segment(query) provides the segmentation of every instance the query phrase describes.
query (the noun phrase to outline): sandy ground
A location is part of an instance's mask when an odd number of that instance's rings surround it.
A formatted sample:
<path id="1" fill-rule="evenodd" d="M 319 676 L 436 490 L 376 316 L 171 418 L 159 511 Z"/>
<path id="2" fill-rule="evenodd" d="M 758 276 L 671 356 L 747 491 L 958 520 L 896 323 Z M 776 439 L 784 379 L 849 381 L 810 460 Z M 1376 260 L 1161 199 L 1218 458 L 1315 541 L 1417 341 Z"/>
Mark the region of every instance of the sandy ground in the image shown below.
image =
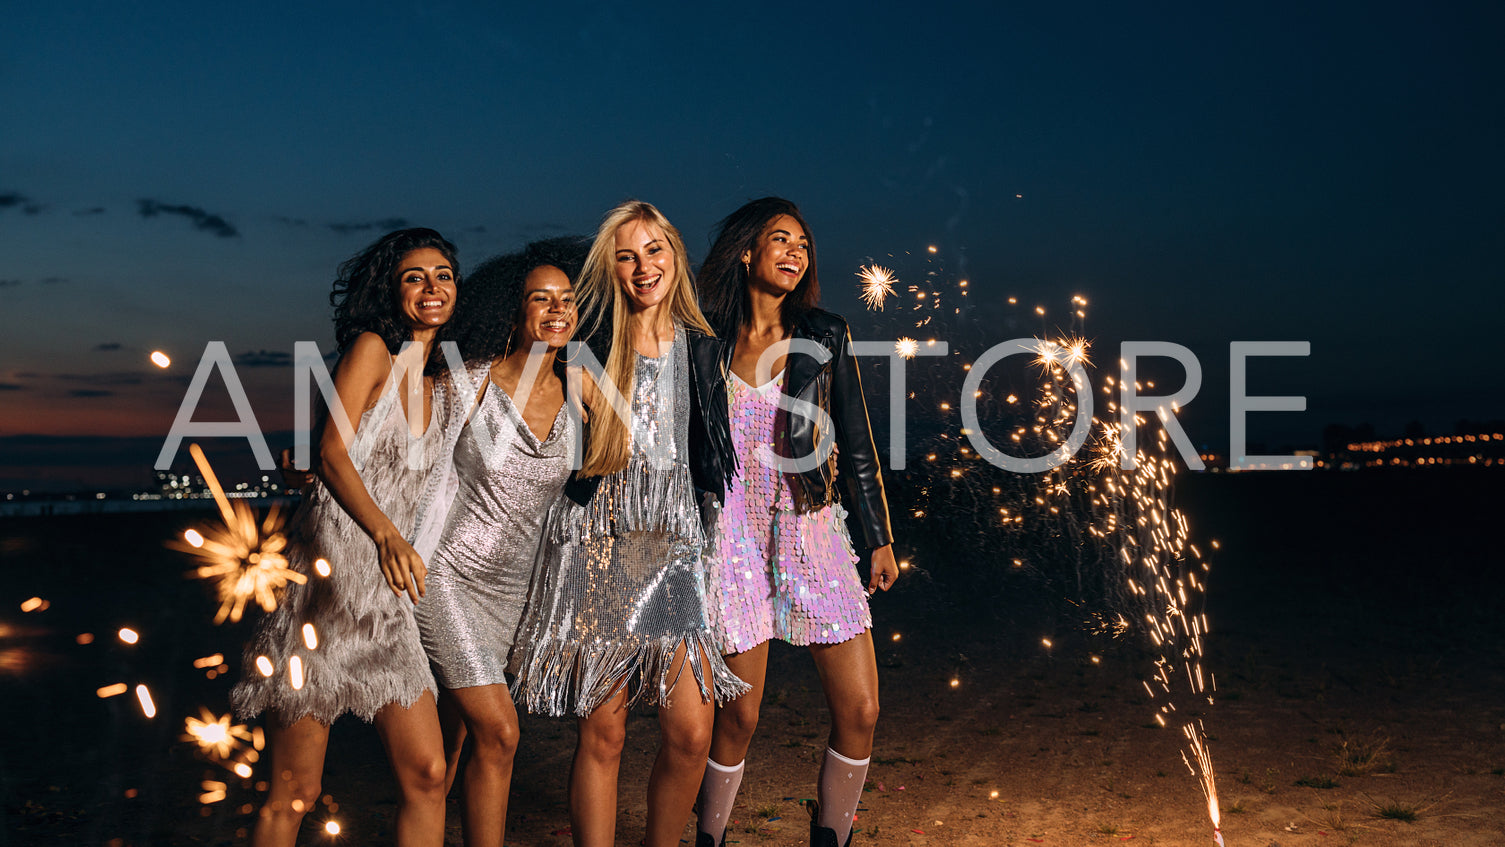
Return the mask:
<path id="1" fill-rule="evenodd" d="M 1216 703 L 1176 702 L 1179 716 L 1203 720 L 1215 766 L 1225 843 L 1253 847 L 1316 845 L 1505 845 L 1505 663 L 1497 605 L 1499 556 L 1480 532 L 1451 530 L 1446 520 L 1491 521 L 1497 503 L 1479 486 L 1461 509 L 1449 486 L 1407 486 L 1395 518 L 1377 522 L 1370 508 L 1335 508 L 1374 483 L 1356 480 L 1272 493 L 1261 484 L 1209 482 L 1190 492 L 1194 524 L 1224 539 L 1224 555 L 1210 575 L 1207 667 L 1218 678 Z M 1134 643 L 1093 641 L 1037 585 L 986 598 L 916 579 L 874 603 L 884 708 L 854 845 L 1210 844 L 1214 833 L 1201 791 L 1184 763 L 1181 734 L 1156 725 L 1142 684 L 1149 660 Z M 95 597 L 100 630 L 155 602 L 161 614 L 135 651 L 71 643 L 80 622 L 65 620 L 70 588 L 52 585 L 53 609 L 0 630 L 0 698 L 6 727 L 0 761 L 4 816 L 0 845 L 244 845 L 262 775 L 240 781 L 181 741 L 182 716 L 221 707 L 228 683 L 179 671 L 200 653 L 238 643 L 246 629 L 205 625 L 213 605 L 171 570 L 153 578 L 74 586 L 74 597 Z M 781 646 L 772 652 L 769 691 L 728 842 L 746 845 L 802 845 L 809 825 L 799 801 L 811 796 L 827 726 L 818 681 L 805 651 Z M 335 727 L 324 787 L 331 803 L 310 816 L 302 844 L 389 844 L 395 792 L 374 730 L 348 718 Z M 514 785 L 508 844 L 568 845 L 565 783 L 575 732 L 571 722 L 527 717 Z M 59 520 L 0 525 L 0 549 L 13 580 L 2 600 L 10 610 L 37 589 L 41 561 L 63 549 L 85 557 L 98 533 L 147 552 L 108 564 L 112 574 L 163 555 L 142 540 L 165 537 L 162 527 L 110 524 L 88 532 Z M 619 844 L 639 844 L 656 724 L 650 710 L 632 717 L 621 782 Z M 153 674 L 162 717 L 147 722 L 129 698 L 97 699 L 96 685 Z M 1326 503 L 1325 517 L 1274 533 L 1266 509 L 1317 514 Z M 200 803 L 203 780 L 226 782 L 226 799 Z M 460 844 L 458 804 L 452 801 L 448 844 Z M 330 817 L 344 825 L 338 837 L 317 828 Z"/>

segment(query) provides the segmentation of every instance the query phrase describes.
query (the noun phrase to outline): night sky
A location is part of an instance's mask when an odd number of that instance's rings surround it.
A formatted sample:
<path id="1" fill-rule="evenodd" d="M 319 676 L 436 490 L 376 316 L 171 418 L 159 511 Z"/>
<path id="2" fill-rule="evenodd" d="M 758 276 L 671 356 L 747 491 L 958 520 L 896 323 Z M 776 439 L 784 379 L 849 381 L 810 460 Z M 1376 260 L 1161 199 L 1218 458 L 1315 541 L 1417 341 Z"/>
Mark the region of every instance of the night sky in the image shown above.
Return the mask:
<path id="1" fill-rule="evenodd" d="M 540 4 L 502 11 L 477 3 L 354 4 L 322 11 L 99 3 L 10 9 L 0 40 L 0 291 L 9 305 L 0 318 L 0 487 L 142 484 L 206 342 L 225 341 L 266 431 L 290 429 L 293 341 L 332 342 L 327 295 L 335 266 L 384 231 L 399 225 L 434 226 L 459 244 L 463 266 L 538 237 L 592 230 L 604 209 L 630 196 L 654 201 L 680 226 L 698 262 L 713 222 L 750 198 L 779 193 L 800 203 L 818 239 L 827 305 L 861 321 L 852 271 L 874 259 L 911 275 L 932 266 L 969 279 L 973 298 L 1065 315 L 1072 294 L 1087 296 L 1098 361 L 1113 361 L 1120 339 L 1172 341 L 1194 349 L 1204 366 L 1204 389 L 1182 417 L 1195 441 L 1226 451 L 1228 342 L 1310 340 L 1312 356 L 1251 365 L 1251 393 L 1307 396 L 1308 411 L 1252 415 L 1249 437 L 1273 446 L 1317 444 L 1324 425 L 1372 423 L 1385 435 L 1415 420 L 1444 433 L 1459 419 L 1505 419 L 1499 319 L 1505 271 L 1504 7 L 1497 4 L 1260 4 L 1230 11 L 1189 5 L 1108 4 L 978 11 L 935 4 L 786 5 Z M 165 373 L 146 359 L 154 348 L 175 358 Z M 199 418 L 227 412 L 211 400 Z"/>

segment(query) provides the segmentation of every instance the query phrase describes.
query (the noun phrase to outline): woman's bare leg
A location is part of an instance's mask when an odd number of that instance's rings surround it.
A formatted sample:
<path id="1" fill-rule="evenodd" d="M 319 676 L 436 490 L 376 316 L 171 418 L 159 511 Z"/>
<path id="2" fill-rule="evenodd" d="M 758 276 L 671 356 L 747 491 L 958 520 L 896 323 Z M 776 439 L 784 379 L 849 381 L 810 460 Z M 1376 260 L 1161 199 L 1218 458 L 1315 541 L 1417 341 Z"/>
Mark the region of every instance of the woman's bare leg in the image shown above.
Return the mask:
<path id="1" fill-rule="evenodd" d="M 279 726 L 273 716 L 268 722 L 271 775 L 268 795 L 259 813 L 252 839 L 252 847 L 293 847 L 303 818 L 314 806 L 320 797 L 322 773 L 330 729 L 311 717 L 304 717 L 287 726 Z"/>
<path id="2" fill-rule="evenodd" d="M 463 828 L 465 847 L 502 847 L 514 760 L 519 740 L 519 720 L 510 692 L 504 683 L 454 689 L 449 692 L 462 715 L 473 749 L 465 771 Z"/>
<path id="3" fill-rule="evenodd" d="M 739 678 L 751 685 L 751 690 L 737 698 L 717 706 L 710 758 L 720 764 L 731 766 L 744 760 L 757 726 L 761 703 L 765 689 L 769 643 L 765 641 L 746 651 L 724 657 L 727 667 Z"/>
<path id="4" fill-rule="evenodd" d="M 817 667 L 832 718 L 832 728 L 828 743 L 832 749 L 851 759 L 864 759 L 870 756 L 879 707 L 875 652 L 870 630 L 866 630 L 859 635 L 840 644 L 810 645 L 809 649 Z"/>
<path id="5" fill-rule="evenodd" d="M 676 652 L 669 671 L 669 679 L 676 680 L 664 703 L 659 705 L 660 745 L 648 783 L 646 847 L 677 847 L 687 822 L 704 774 L 715 720 L 714 700 L 703 700 L 693 672 L 686 664 L 686 650 L 682 645 Z M 713 684 L 709 661 L 702 659 L 702 678 Z"/>
<path id="6" fill-rule="evenodd" d="M 376 714 L 375 725 L 386 749 L 400 792 L 396 824 L 396 843 L 401 847 L 442 847 L 444 839 L 445 796 L 444 787 L 446 766 L 441 732 L 434 697 L 430 691 L 425 693 L 408 709 L 395 702 L 384 707 Z"/>
<path id="7" fill-rule="evenodd" d="M 459 762 L 467 735 L 467 731 L 460 709 L 450 691 L 446 689 L 440 696 L 437 704 L 446 761 L 445 794 L 447 798 L 457 775 Z"/>
<path id="8" fill-rule="evenodd" d="M 621 755 L 625 740 L 627 711 L 625 690 L 610 698 L 587 717 L 578 720 L 578 739 L 570 777 L 570 812 L 574 845 L 578 847 L 613 847 L 617 810 L 617 782 Z"/>

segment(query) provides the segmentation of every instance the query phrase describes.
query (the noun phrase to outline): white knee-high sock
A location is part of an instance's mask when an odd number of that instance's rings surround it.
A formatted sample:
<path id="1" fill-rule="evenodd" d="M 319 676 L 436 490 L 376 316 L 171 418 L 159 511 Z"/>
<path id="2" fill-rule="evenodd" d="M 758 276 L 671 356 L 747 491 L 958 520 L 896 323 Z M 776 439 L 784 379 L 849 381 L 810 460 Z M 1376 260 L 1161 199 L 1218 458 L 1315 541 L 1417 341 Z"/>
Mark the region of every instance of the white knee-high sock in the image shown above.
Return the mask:
<path id="1" fill-rule="evenodd" d="M 821 765 L 818 786 L 819 814 L 817 824 L 835 831 L 837 844 L 844 844 L 852 829 L 853 817 L 860 802 L 870 757 L 859 760 L 850 759 L 828 747 Z"/>
<path id="2" fill-rule="evenodd" d="M 709 835 L 719 844 L 727 826 L 745 768 L 745 760 L 732 766 L 722 765 L 708 758 L 707 765 L 698 796 L 698 830 Z"/>

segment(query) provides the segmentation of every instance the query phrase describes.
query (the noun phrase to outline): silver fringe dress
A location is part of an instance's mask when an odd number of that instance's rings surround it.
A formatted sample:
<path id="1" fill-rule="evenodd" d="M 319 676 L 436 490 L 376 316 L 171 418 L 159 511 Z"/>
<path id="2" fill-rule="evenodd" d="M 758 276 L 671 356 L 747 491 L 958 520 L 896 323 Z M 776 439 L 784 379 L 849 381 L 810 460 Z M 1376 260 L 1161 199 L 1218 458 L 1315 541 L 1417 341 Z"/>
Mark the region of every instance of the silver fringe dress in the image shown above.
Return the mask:
<path id="1" fill-rule="evenodd" d="M 408 595 L 396 596 L 382 576 L 374 543 L 318 479 L 310 487 L 289 526 L 288 566 L 307 577 L 305 584 L 289 584 L 276 609 L 262 618 L 245 650 L 242 677 L 229 697 L 237 715 L 242 721 L 268 710 L 286 725 L 308 715 L 327 725 L 347 711 L 369 722 L 382 707 L 395 703 L 409 708 L 425 691 L 438 692 L 414 622 L 414 606 Z M 395 379 L 389 381 L 376 405 L 361 415 L 348 454 L 373 501 L 410 541 L 419 512 L 418 503 L 438 458 L 447 456 L 444 446 L 447 424 L 442 389 L 436 389 L 429 427 L 420 439 L 410 434 Z M 313 565 L 321 557 L 329 563 L 329 576 L 319 576 Z M 264 676 L 257 668 L 258 657 L 269 659 L 273 673 Z M 314 647 L 306 639 L 304 624 L 313 624 Z"/>
<path id="2" fill-rule="evenodd" d="M 570 472 L 574 432 L 573 416 L 562 405 L 547 436 L 540 442 L 505 391 L 490 381 L 489 364 L 476 375 L 486 381 L 484 395 L 460 433 L 451 468 L 459 483 L 424 584 L 427 592 L 415 611 L 422 641 L 439 682 L 450 689 L 503 683 L 532 578 L 544 516 L 559 497 Z"/>
<path id="3" fill-rule="evenodd" d="M 671 350 L 656 359 L 637 354 L 631 396 L 631 457 L 627 469 L 605 477 L 587 506 L 562 497 L 548 515 L 520 643 L 527 645 L 513 689 L 514 698 L 533 713 L 585 716 L 623 690 L 629 702 L 664 703 L 685 668 L 691 670 L 703 701 L 732 699 L 750 688 L 727 669 L 706 623 L 703 567 L 700 558 L 704 537 L 687 461 L 691 387 L 685 330 L 677 326 Z M 686 660 L 675 675 L 674 654 L 683 647 Z"/>

